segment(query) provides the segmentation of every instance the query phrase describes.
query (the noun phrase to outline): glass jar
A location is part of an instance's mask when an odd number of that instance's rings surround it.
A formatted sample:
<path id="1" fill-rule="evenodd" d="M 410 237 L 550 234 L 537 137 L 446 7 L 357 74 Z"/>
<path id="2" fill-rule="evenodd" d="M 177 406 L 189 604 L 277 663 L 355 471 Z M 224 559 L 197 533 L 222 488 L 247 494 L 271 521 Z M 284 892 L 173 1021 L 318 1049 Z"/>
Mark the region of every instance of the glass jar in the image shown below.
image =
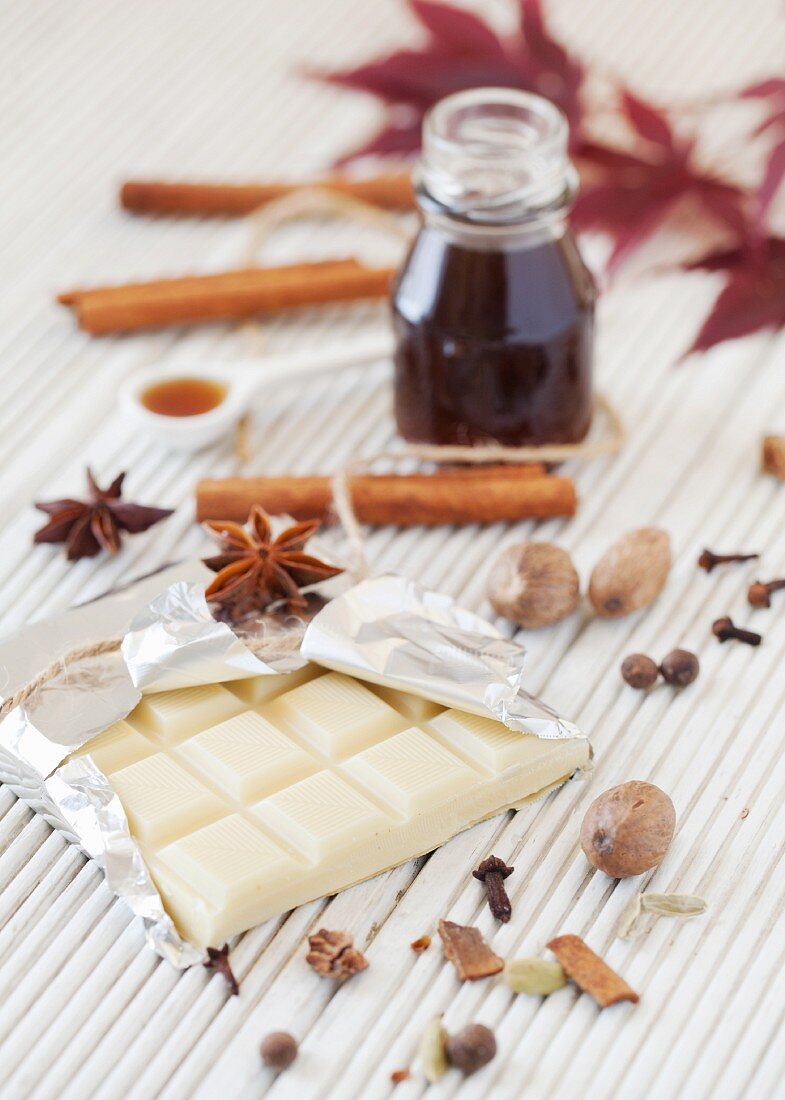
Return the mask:
<path id="1" fill-rule="evenodd" d="M 592 407 L 592 356 L 595 285 L 565 221 L 578 179 L 567 154 L 567 121 L 553 104 L 533 94 L 501 88 L 479 88 L 440 100 L 424 119 L 422 156 L 414 177 L 423 223 L 392 291 L 395 340 L 395 411 L 399 434 L 411 442 L 470 445 L 494 442 L 509 446 L 581 440 L 589 430 Z"/>

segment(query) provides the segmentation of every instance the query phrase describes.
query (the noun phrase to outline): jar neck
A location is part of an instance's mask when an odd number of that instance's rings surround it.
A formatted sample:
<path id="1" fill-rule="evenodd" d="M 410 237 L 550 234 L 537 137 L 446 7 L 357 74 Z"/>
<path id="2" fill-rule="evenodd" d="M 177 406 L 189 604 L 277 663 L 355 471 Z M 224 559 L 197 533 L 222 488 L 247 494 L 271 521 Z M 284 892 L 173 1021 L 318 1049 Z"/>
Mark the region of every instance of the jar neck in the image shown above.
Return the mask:
<path id="1" fill-rule="evenodd" d="M 452 95 L 436 104 L 424 119 L 422 154 L 415 173 L 416 192 L 427 223 L 451 235 L 486 242 L 486 247 L 505 247 L 508 237 L 520 244 L 564 233 L 564 221 L 577 189 L 577 174 L 567 152 L 568 130 L 566 119 L 551 102 L 533 94 L 505 88 L 478 88 Z"/>
<path id="2" fill-rule="evenodd" d="M 567 216 L 571 205 L 569 200 L 546 212 L 531 213 L 527 219 L 518 223 L 505 222 L 500 224 L 478 223 L 456 215 L 433 200 L 420 186 L 415 174 L 415 195 L 426 227 L 456 245 L 474 251 L 514 251 L 533 248 L 548 242 L 560 239 L 568 230 Z"/>

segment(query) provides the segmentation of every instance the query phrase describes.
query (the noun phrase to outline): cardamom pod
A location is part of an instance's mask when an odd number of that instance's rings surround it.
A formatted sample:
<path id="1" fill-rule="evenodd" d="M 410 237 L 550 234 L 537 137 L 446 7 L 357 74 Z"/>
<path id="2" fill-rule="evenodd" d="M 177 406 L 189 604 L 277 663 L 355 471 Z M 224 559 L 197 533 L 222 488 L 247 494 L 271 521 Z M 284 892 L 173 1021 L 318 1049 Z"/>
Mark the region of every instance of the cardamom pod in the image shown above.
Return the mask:
<path id="1" fill-rule="evenodd" d="M 644 922 L 642 918 L 641 892 L 637 892 L 632 897 L 623 911 L 616 927 L 616 935 L 625 940 L 634 940 L 644 932 Z"/>
<path id="2" fill-rule="evenodd" d="M 688 917 L 702 914 L 708 907 L 705 900 L 697 896 L 648 892 L 635 894 L 623 911 L 616 928 L 616 935 L 625 940 L 634 940 L 645 932 L 649 923 L 645 915 L 673 917 Z"/>
<path id="3" fill-rule="evenodd" d="M 435 1083 L 448 1069 L 446 1046 L 448 1035 L 441 1022 L 441 1017 L 435 1017 L 426 1027 L 420 1043 L 419 1054 L 423 1074 L 430 1083 Z"/>
<path id="4" fill-rule="evenodd" d="M 687 917 L 701 914 L 707 910 L 707 902 L 700 896 L 672 894 L 661 894 L 649 892 L 641 895 L 641 902 L 643 910 L 659 916 L 674 916 Z"/>
<path id="5" fill-rule="evenodd" d="M 522 993 L 541 996 L 547 996 L 566 984 L 566 977 L 561 965 L 557 962 L 535 957 L 507 960 L 504 970 L 504 981 L 517 995 Z"/>

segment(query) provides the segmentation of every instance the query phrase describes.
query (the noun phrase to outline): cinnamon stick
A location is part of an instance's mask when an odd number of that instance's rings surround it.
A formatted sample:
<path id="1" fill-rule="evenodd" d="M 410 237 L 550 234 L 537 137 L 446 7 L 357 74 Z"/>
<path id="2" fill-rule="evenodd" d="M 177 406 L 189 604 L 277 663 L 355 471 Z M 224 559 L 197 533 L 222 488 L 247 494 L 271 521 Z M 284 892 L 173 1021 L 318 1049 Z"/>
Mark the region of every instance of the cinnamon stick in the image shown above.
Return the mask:
<path id="1" fill-rule="evenodd" d="M 118 286 L 71 290 L 58 295 L 58 302 L 74 309 L 80 327 L 94 335 L 213 321 L 240 319 L 257 314 L 333 302 L 386 297 L 394 272 L 393 268 L 369 268 L 350 258 L 276 267 L 239 269 L 213 275 L 191 276 Z"/>
<path id="2" fill-rule="evenodd" d="M 484 467 L 481 474 L 476 467 L 432 474 L 394 475 L 360 475 L 349 478 L 352 503 L 359 521 L 366 524 L 404 526 L 488 523 L 574 514 L 577 504 L 574 482 L 569 478 L 546 475 L 540 466 Z M 329 518 L 332 506 L 332 483 L 328 477 L 234 478 L 200 481 L 197 487 L 197 519 L 245 520 L 253 504 L 261 504 L 270 514 L 287 513 L 296 519 Z"/>
<path id="3" fill-rule="evenodd" d="M 146 180 L 130 180 L 123 184 L 120 193 L 120 202 L 125 209 L 134 213 L 179 216 L 219 216 L 228 217 L 245 215 L 274 200 L 308 186 L 319 186 L 384 208 L 411 209 L 415 204 L 410 172 L 406 171 L 356 179 L 336 174 L 303 183 L 281 182 L 241 184 Z"/>

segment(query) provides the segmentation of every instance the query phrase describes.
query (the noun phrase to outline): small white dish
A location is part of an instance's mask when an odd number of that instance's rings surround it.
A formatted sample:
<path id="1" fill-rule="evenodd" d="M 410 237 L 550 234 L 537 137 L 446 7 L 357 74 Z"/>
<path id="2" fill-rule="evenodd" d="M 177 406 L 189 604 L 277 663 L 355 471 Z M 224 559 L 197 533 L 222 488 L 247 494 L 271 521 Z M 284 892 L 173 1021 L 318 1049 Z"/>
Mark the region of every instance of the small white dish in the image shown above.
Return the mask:
<path id="1" fill-rule="evenodd" d="M 118 392 L 120 408 L 139 430 L 172 449 L 189 452 L 200 450 L 227 435 L 248 409 L 253 397 L 271 383 L 304 379 L 390 358 L 393 346 L 391 334 L 385 334 L 361 339 L 326 349 L 272 355 L 256 359 L 231 362 L 200 362 L 168 367 L 152 367 L 136 373 L 127 379 Z M 152 411 L 143 404 L 144 393 L 163 382 L 189 379 L 211 381 L 225 389 L 225 395 L 215 407 L 205 412 L 189 415 L 173 415 Z"/>

